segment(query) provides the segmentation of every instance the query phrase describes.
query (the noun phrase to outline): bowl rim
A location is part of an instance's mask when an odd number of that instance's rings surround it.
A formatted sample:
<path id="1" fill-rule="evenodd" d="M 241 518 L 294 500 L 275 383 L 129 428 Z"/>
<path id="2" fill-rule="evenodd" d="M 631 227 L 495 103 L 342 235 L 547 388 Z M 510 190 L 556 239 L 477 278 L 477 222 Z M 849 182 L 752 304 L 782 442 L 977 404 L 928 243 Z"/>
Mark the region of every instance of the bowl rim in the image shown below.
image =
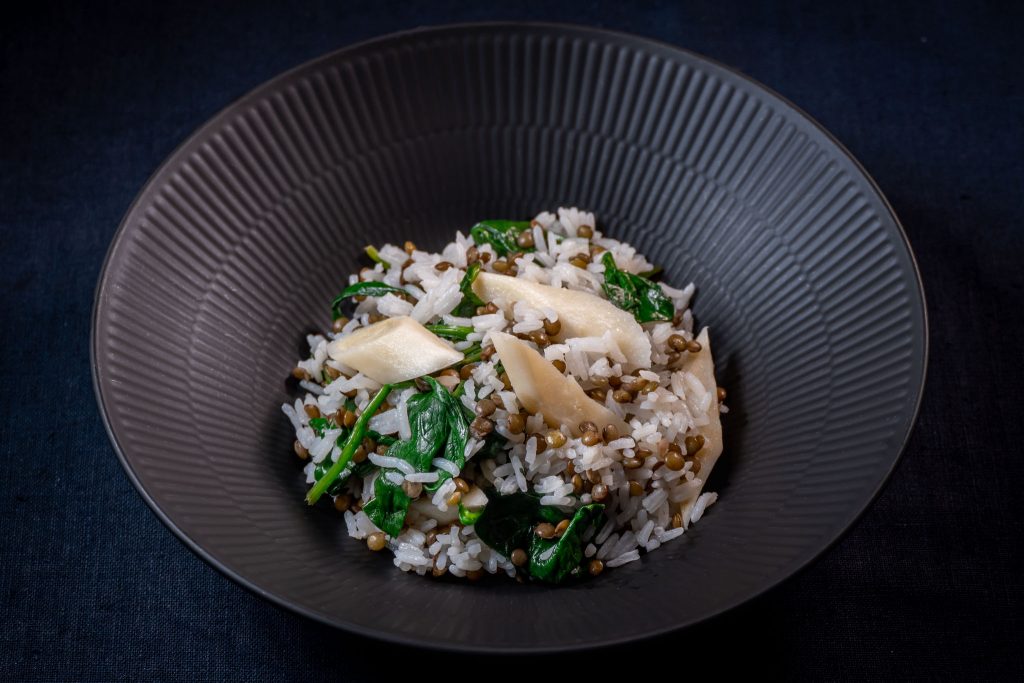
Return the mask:
<path id="1" fill-rule="evenodd" d="M 303 62 L 277 74 L 226 104 L 186 136 L 148 177 L 124 213 L 103 260 L 94 292 L 90 324 L 89 357 L 93 390 L 107 437 L 132 485 L 161 522 L 193 553 L 238 585 L 278 606 L 326 625 L 395 644 L 436 651 L 475 653 L 527 654 L 581 651 L 645 640 L 695 626 L 714 619 L 761 596 L 797 576 L 836 545 L 855 526 L 889 482 L 904 453 L 919 416 L 927 379 L 930 351 L 927 302 L 919 266 L 902 222 L 877 183 L 855 156 L 817 120 L 780 93 L 734 67 L 672 43 L 638 34 L 567 22 L 531 21 L 485 21 L 433 24 L 384 34 L 346 45 Z M 146 490 L 121 445 L 111 423 L 100 380 L 98 356 L 98 321 L 111 265 L 127 231 L 129 220 L 143 200 L 148 198 L 174 164 L 203 138 L 205 132 L 215 129 L 243 103 L 256 99 L 296 74 L 347 54 L 388 42 L 425 34 L 498 29 L 514 30 L 535 29 L 570 31 L 616 41 L 628 41 L 680 54 L 723 71 L 768 94 L 811 125 L 846 158 L 867 183 L 894 224 L 908 258 L 921 307 L 921 369 L 910 419 L 891 463 L 878 485 L 839 530 L 816 550 L 795 560 L 779 577 L 705 613 L 674 624 L 619 636 L 560 645 L 512 646 L 433 641 L 406 636 L 315 610 L 260 586 L 228 566 L 181 530 Z"/>

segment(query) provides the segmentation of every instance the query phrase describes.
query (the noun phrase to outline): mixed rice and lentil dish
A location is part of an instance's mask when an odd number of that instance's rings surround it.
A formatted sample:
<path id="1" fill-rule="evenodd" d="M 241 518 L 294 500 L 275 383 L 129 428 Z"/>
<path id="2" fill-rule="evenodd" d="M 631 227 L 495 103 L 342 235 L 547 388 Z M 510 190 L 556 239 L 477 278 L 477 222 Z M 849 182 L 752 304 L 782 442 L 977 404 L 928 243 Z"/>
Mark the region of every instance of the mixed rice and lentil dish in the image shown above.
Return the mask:
<path id="1" fill-rule="evenodd" d="M 333 324 L 329 334 L 308 336 L 310 352 L 292 371 L 304 395 L 281 407 L 295 428 L 294 452 L 305 464 L 309 505 L 328 498 L 343 515 L 348 534 L 375 551 L 390 550 L 396 567 L 423 575 L 479 578 L 488 573 L 557 584 L 626 564 L 683 535 L 718 497 L 703 487 L 722 449 L 721 422 L 726 391 L 716 385 L 708 329 L 696 333 L 689 305 L 695 285 L 677 289 L 655 279 L 658 270 L 631 246 L 602 235 L 591 212 L 562 208 L 527 221 L 484 220 L 434 254 L 410 243 L 365 248 L 373 264 L 354 276 L 332 304 Z"/>

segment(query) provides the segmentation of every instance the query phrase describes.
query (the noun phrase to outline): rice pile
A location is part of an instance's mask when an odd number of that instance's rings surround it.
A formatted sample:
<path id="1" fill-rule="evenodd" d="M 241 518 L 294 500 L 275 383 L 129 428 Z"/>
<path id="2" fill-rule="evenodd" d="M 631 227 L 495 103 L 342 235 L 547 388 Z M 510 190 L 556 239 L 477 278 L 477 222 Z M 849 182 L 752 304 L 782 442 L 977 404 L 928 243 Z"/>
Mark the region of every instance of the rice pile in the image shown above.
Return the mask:
<path id="1" fill-rule="evenodd" d="M 624 374 L 624 356 L 610 335 L 571 338 L 537 347 L 548 361 L 564 363 L 564 372 L 629 425 L 630 433 L 607 433 L 590 446 L 563 426 L 564 444 L 530 436 L 550 433 L 540 414 L 527 414 L 499 372 L 499 358 L 493 352 L 461 375 L 434 375 L 450 390 L 463 383 L 462 401 L 471 411 L 483 398 L 494 402 L 493 428 L 508 444 L 493 457 L 476 457 L 484 444 L 478 434 L 468 440 L 465 467 L 450 474 L 499 493 L 531 492 L 541 496 L 540 503 L 571 511 L 600 497 L 607 522 L 584 545 L 585 563 L 600 560 L 601 567 L 618 567 L 683 535 L 717 499 L 716 493 L 702 492 L 703 483 L 691 457 L 680 470 L 664 466 L 671 449 L 679 453 L 685 437 L 708 422 L 707 411 L 718 389 L 673 366 L 680 354 L 667 344 L 672 335 L 694 340 L 693 319 L 689 306 L 694 284 L 678 289 L 660 284 L 677 311 L 673 321 L 643 324 L 652 348 L 652 368 Z M 486 244 L 478 245 L 460 232 L 439 254 L 388 244 L 379 249 L 380 260 L 397 265 L 385 270 L 381 263 L 350 277 L 350 282 L 377 281 L 403 288 L 410 296 L 370 296 L 357 303 L 352 318 L 326 335 L 309 335 L 310 356 L 299 362 L 296 372 L 305 396 L 281 407 L 294 426 L 297 452 L 309 454 L 305 481 L 314 483 L 316 465 L 338 454 L 338 430 L 328 428 L 319 438 L 310 424 L 311 416 L 340 414 L 350 399 L 361 413 L 381 384 L 328 358 L 327 343 L 386 317 L 409 316 L 422 324 L 437 323 L 472 327 L 472 333 L 454 346 L 462 351 L 478 343 L 488 350 L 491 333 L 506 332 L 525 338 L 557 320 L 557 311 L 519 300 L 509 313 L 480 311 L 470 318 L 451 315 L 462 298 L 458 285 L 471 261 L 480 261 L 484 272 L 500 272 L 536 283 L 584 291 L 604 298 L 602 252 L 611 252 L 620 270 L 641 274 L 655 267 L 630 245 L 604 236 L 597 228 L 593 214 L 572 208 L 559 208 L 556 214 L 544 212 L 533 219 L 534 252 L 523 254 L 510 264 Z M 457 482 L 449 478 L 436 492 L 413 501 L 402 533 L 385 539 L 399 569 L 425 574 L 478 577 L 482 572 L 517 575 L 517 566 L 479 539 L 472 525 L 461 525 L 450 502 Z M 363 540 L 381 532 L 362 509 L 372 494 L 374 477 L 387 476 L 412 488 L 438 480 L 437 472 L 414 472 L 408 464 L 378 451 L 367 456 L 377 467 L 363 477 L 350 477 L 343 494 L 344 519 L 349 536 Z M 370 428 L 381 434 L 408 439 L 410 427 L 404 406 L 416 388 L 393 390 L 383 410 L 372 418 Z M 638 388 L 625 403 L 616 401 L 614 388 Z M 510 415 L 521 415 L 526 429 L 510 430 Z M 437 468 L 453 467 L 449 461 L 437 460 Z"/>

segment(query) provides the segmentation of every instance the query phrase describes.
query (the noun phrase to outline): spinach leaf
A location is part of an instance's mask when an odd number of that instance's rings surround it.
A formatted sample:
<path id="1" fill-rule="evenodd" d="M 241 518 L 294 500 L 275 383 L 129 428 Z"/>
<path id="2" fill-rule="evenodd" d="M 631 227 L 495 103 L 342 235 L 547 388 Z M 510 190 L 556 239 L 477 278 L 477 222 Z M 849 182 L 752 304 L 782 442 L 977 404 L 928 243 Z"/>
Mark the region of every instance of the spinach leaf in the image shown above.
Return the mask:
<path id="1" fill-rule="evenodd" d="M 452 462 L 461 470 L 465 462 L 465 450 L 469 434 L 468 420 L 462 409 L 462 404 L 448 392 L 446 388 L 431 377 L 424 377 L 428 391 L 413 395 L 406 401 L 410 425 L 411 437 L 404 441 L 396 441 L 388 448 L 387 455 L 405 460 L 418 472 L 432 471 L 434 458 L 442 457 Z M 386 469 L 376 481 L 374 488 L 374 497 L 364 508 L 365 512 L 378 527 L 393 536 L 400 532 L 410 500 L 399 487 L 385 477 Z M 438 468 L 438 480 L 424 486 L 427 491 L 436 491 L 452 474 Z"/>
<path id="2" fill-rule="evenodd" d="M 331 309 L 334 320 L 342 316 L 341 307 L 345 300 L 352 297 L 361 296 L 370 296 L 379 297 L 389 293 L 400 294 L 406 294 L 405 290 L 379 282 L 371 281 L 358 282 L 348 286 L 332 301 Z"/>
<path id="3" fill-rule="evenodd" d="M 390 446 L 399 440 L 391 435 L 384 435 L 372 430 L 368 430 L 366 435 L 379 444 L 382 444 L 386 446 Z"/>
<path id="4" fill-rule="evenodd" d="M 476 533 L 484 542 L 507 558 L 511 557 L 511 553 L 518 548 L 525 549 L 529 548 L 540 505 L 537 497 L 522 493 L 516 493 L 502 496 L 492 492 L 488 495 L 489 501 L 474 526 Z"/>
<path id="5" fill-rule="evenodd" d="M 310 419 L 308 424 L 313 430 L 317 437 L 323 437 L 325 431 L 333 426 L 326 418 L 320 417 Z"/>
<path id="6" fill-rule="evenodd" d="M 507 495 L 500 495 L 492 491 L 488 495 L 489 501 L 474 525 L 477 535 L 488 545 L 497 550 L 507 558 L 517 548 L 526 549 L 530 548 L 534 530 L 537 524 L 543 521 L 557 523 L 567 516 L 556 507 L 540 505 L 540 497 L 532 493 L 515 493 Z"/>
<path id="7" fill-rule="evenodd" d="M 672 321 L 675 311 L 674 306 L 658 284 L 647 279 L 618 269 L 610 252 L 605 252 L 601 259 L 606 269 L 602 289 L 614 305 L 633 314 L 636 320 L 641 323 L 655 321 Z"/>
<path id="8" fill-rule="evenodd" d="M 428 330 L 438 336 L 455 341 L 464 341 L 473 330 L 475 328 L 468 326 L 463 326 L 440 324 L 425 325 Z"/>
<path id="9" fill-rule="evenodd" d="M 559 538 L 541 539 L 534 534 L 535 526 L 541 522 L 557 523 L 567 517 L 559 508 L 540 505 L 538 496 L 531 493 L 518 493 L 502 496 L 490 492 L 488 504 L 474 521 L 475 532 L 485 543 L 508 558 L 515 549 L 528 549 L 530 561 L 526 569 L 530 577 L 546 582 L 557 583 L 580 573 L 584 541 L 604 520 L 602 504 L 589 504 L 578 509 L 572 517 L 566 530 Z"/>
<path id="10" fill-rule="evenodd" d="M 402 529 L 409 505 L 411 500 L 399 484 L 396 484 L 386 477 L 383 470 L 374 481 L 374 497 L 364 507 L 364 511 L 376 526 L 392 537 L 399 535 Z"/>
<path id="11" fill-rule="evenodd" d="M 465 276 L 464 276 L 460 283 L 460 291 L 463 295 L 463 299 L 453 311 L 453 315 L 461 317 L 471 317 L 475 315 L 477 307 L 485 305 L 485 302 L 473 291 L 472 286 L 481 269 L 481 265 L 478 261 L 468 266 Z"/>
<path id="12" fill-rule="evenodd" d="M 535 247 L 522 248 L 518 245 L 517 238 L 522 232 L 531 228 L 531 221 L 518 221 L 490 219 L 479 222 L 470 229 L 471 236 L 477 245 L 490 244 L 499 256 L 504 256 L 511 252 L 519 251 L 523 252 L 534 251 Z"/>
<path id="13" fill-rule="evenodd" d="M 589 504 L 578 509 L 572 518 L 567 529 L 559 538 L 543 539 L 534 535 L 531 540 L 529 555 L 529 570 L 531 577 L 545 582 L 559 583 L 571 576 L 579 575 L 583 556 L 583 540 L 593 525 L 603 519 L 603 504 Z"/>
<path id="14" fill-rule="evenodd" d="M 440 385 L 435 383 L 435 388 L 439 390 L 445 403 L 445 414 L 448 430 L 447 437 L 442 457 L 452 463 L 461 471 L 465 463 L 465 452 L 469 436 L 469 419 L 464 411 L 464 404 Z M 432 493 L 453 476 L 446 470 L 438 469 L 438 480 L 432 483 L 426 484 L 424 488 Z"/>
<path id="15" fill-rule="evenodd" d="M 411 438 L 405 441 L 398 441 L 388 449 L 388 455 L 402 459 L 411 464 L 416 471 L 425 472 L 430 469 L 432 460 L 444 446 L 447 429 L 444 404 L 437 400 L 432 386 L 429 392 L 415 394 L 408 399 L 407 408 L 411 433 Z M 446 391 L 444 387 L 434 382 L 442 391 Z"/>

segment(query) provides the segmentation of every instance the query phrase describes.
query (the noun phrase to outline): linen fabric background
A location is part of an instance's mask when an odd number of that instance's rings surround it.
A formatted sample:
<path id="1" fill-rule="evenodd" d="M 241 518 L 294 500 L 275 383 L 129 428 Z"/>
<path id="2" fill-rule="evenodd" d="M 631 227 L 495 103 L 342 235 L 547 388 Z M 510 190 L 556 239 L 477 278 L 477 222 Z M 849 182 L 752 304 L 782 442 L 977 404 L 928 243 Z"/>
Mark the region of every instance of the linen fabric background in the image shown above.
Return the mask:
<path id="1" fill-rule="evenodd" d="M 0 12 L 0 612 L 0 680 L 376 680 L 392 663 L 533 676 L 549 669 L 579 675 L 611 657 L 643 672 L 666 655 L 685 664 L 684 677 L 754 671 L 769 679 L 1023 679 L 1024 617 L 1022 395 L 1024 212 L 1024 5 L 1007 2 L 858 3 L 689 1 L 685 2 L 527 1 L 504 6 L 447 2 L 320 2 L 172 3 L 138 2 L 6 4 Z M 594 653 L 501 662 L 398 647 L 339 632 L 279 609 L 232 583 L 187 550 L 151 513 L 124 475 L 105 434 L 92 392 L 88 351 L 91 302 L 102 259 L 120 218 L 151 172 L 196 127 L 246 91 L 291 66 L 359 40 L 423 25 L 490 19 L 577 22 L 631 32 L 692 49 L 742 70 L 790 99 L 827 127 L 863 163 L 889 198 L 908 233 L 925 281 L 931 332 L 930 374 L 920 418 L 902 461 L 879 499 L 843 539 L 812 566 L 762 597 L 711 622 L 654 640 Z"/>

